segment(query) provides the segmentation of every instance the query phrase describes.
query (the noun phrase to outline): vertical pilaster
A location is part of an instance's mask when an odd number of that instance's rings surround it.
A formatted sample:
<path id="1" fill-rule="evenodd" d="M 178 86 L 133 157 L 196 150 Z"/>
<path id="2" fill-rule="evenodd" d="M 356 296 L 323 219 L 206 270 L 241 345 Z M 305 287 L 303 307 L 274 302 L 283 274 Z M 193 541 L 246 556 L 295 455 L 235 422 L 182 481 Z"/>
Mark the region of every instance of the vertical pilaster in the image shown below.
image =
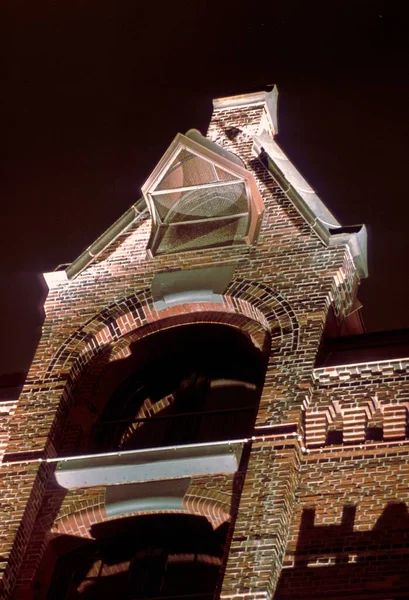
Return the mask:
<path id="1" fill-rule="evenodd" d="M 240 598 L 247 600 L 271 600 L 280 574 L 285 552 L 299 478 L 300 462 L 300 452 L 299 443 L 296 439 L 292 440 L 265 439 L 264 441 L 255 441 L 251 450 L 244 487 L 242 493 L 239 511 L 231 544 L 220 599 L 225 600 Z"/>

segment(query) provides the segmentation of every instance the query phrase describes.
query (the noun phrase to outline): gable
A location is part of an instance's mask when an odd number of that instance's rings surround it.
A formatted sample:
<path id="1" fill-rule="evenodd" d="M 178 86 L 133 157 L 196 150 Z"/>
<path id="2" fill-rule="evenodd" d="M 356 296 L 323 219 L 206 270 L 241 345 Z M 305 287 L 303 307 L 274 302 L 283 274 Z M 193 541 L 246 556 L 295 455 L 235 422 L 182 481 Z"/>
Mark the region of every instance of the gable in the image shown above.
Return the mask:
<path id="1" fill-rule="evenodd" d="M 277 130 L 276 117 L 277 92 L 275 87 L 270 93 L 263 92 L 216 100 L 208 137 L 204 137 L 196 130 L 177 135 L 142 188 L 143 198 L 136 203 L 70 265 L 63 271 L 47 275 L 47 281 L 73 279 L 100 256 L 105 255 L 108 248 L 151 217 L 151 234 L 146 246 L 147 257 L 203 249 L 219 248 L 253 244 L 257 239 L 265 208 L 253 172 L 252 160 L 263 164 L 279 185 L 296 210 L 308 225 L 313 236 L 317 236 L 326 246 L 337 245 L 348 246 L 360 277 L 367 277 L 366 236 L 365 226 L 342 227 L 284 154 L 273 138 Z M 236 151 L 246 159 L 246 164 L 237 156 Z"/>

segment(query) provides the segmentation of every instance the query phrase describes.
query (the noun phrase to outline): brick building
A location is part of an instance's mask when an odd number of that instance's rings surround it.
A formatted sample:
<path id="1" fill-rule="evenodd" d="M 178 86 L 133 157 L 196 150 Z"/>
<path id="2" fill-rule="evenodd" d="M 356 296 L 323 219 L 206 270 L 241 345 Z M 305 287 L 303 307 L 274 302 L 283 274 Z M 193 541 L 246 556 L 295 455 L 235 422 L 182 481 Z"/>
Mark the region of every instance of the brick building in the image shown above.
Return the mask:
<path id="1" fill-rule="evenodd" d="M 277 146 L 276 90 L 216 100 L 206 139 L 196 130 L 177 135 L 143 187 L 143 197 L 72 264 L 44 276 L 49 289 L 42 337 L 19 400 L 0 403 L 1 425 L 1 598 L 46 600 L 120 598 L 284 600 L 393 599 L 408 597 L 409 516 L 407 511 L 409 454 L 406 432 L 409 401 L 407 342 L 401 334 L 363 336 L 357 293 L 360 279 L 367 276 L 365 226 L 341 226 Z"/>

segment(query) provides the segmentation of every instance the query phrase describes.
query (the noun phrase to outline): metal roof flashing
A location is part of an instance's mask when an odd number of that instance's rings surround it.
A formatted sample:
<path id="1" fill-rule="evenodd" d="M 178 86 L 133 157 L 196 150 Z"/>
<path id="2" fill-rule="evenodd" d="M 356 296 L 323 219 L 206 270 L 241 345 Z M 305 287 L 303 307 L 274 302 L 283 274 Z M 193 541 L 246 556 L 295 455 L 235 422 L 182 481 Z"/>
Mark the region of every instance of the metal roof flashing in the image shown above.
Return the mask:
<path id="1" fill-rule="evenodd" d="M 48 289 L 56 288 L 58 285 L 65 284 L 68 282 L 67 272 L 64 268 L 64 270 L 58 270 L 50 272 L 44 273 L 43 274 L 44 279 L 47 285 Z"/>
<path id="2" fill-rule="evenodd" d="M 223 473 L 235 473 L 239 467 L 243 445 L 248 440 L 227 440 L 223 441 L 124 451 L 111 452 L 95 455 L 75 456 L 54 460 L 57 464 L 55 472 L 56 481 L 62 488 L 71 489 L 104 485 L 117 485 L 165 479 L 177 479 L 200 475 Z"/>
<path id="3" fill-rule="evenodd" d="M 266 131 L 254 137 L 253 148 L 253 153 L 263 164 L 282 188 L 295 207 L 326 246 L 347 245 L 351 253 L 356 268 L 360 278 L 368 277 L 367 254 L 367 231 L 365 225 L 343 227 L 329 210 L 270 135 Z"/>
<path id="4" fill-rule="evenodd" d="M 365 225 L 351 226 L 350 229 L 356 229 L 350 232 L 344 230 L 349 228 L 330 229 L 330 236 L 329 245 L 341 245 L 346 244 L 350 250 L 354 263 L 361 278 L 366 278 L 368 274 L 367 247 L 367 229 Z"/>

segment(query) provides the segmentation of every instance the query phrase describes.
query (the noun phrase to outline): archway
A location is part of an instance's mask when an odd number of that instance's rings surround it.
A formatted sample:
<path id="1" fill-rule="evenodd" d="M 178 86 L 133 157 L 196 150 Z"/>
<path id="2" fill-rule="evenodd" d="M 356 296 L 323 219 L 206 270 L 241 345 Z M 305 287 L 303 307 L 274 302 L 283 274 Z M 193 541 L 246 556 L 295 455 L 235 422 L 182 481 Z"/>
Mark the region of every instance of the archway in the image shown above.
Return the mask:
<path id="1" fill-rule="evenodd" d="M 250 434 L 264 378 L 265 359 L 249 338 L 233 327 L 212 323 L 199 323 L 168 328 L 134 342 L 131 346 L 126 370 L 128 374 L 114 391 L 104 407 L 99 407 L 101 417 L 91 432 L 90 445 L 92 451 L 139 448 L 240 438 Z"/>
<path id="2" fill-rule="evenodd" d="M 114 596 L 129 600 L 153 598 L 178 600 L 196 598 L 200 600 L 212 600 L 217 583 L 226 541 L 227 527 L 223 526 L 214 532 L 205 518 L 191 515 L 168 514 L 125 518 L 94 525 L 92 529 L 93 540 L 76 539 L 62 535 L 50 543 L 48 554 L 59 555 L 48 592 L 43 598 L 47 600 L 110 600 Z"/>
<path id="3" fill-rule="evenodd" d="M 72 393 L 76 405 L 65 428 L 64 454 L 93 454 L 119 449 L 123 450 L 188 443 L 194 443 L 243 438 L 251 434 L 257 407 L 263 384 L 269 352 L 268 333 L 263 349 L 259 348 L 249 334 L 228 323 L 218 322 L 194 322 L 173 321 L 173 325 L 165 321 L 163 327 L 144 336 L 130 337 L 126 343 L 126 357 L 119 357 L 116 346 L 108 350 L 95 360 Z M 124 337 L 117 345 L 124 347 Z"/>

